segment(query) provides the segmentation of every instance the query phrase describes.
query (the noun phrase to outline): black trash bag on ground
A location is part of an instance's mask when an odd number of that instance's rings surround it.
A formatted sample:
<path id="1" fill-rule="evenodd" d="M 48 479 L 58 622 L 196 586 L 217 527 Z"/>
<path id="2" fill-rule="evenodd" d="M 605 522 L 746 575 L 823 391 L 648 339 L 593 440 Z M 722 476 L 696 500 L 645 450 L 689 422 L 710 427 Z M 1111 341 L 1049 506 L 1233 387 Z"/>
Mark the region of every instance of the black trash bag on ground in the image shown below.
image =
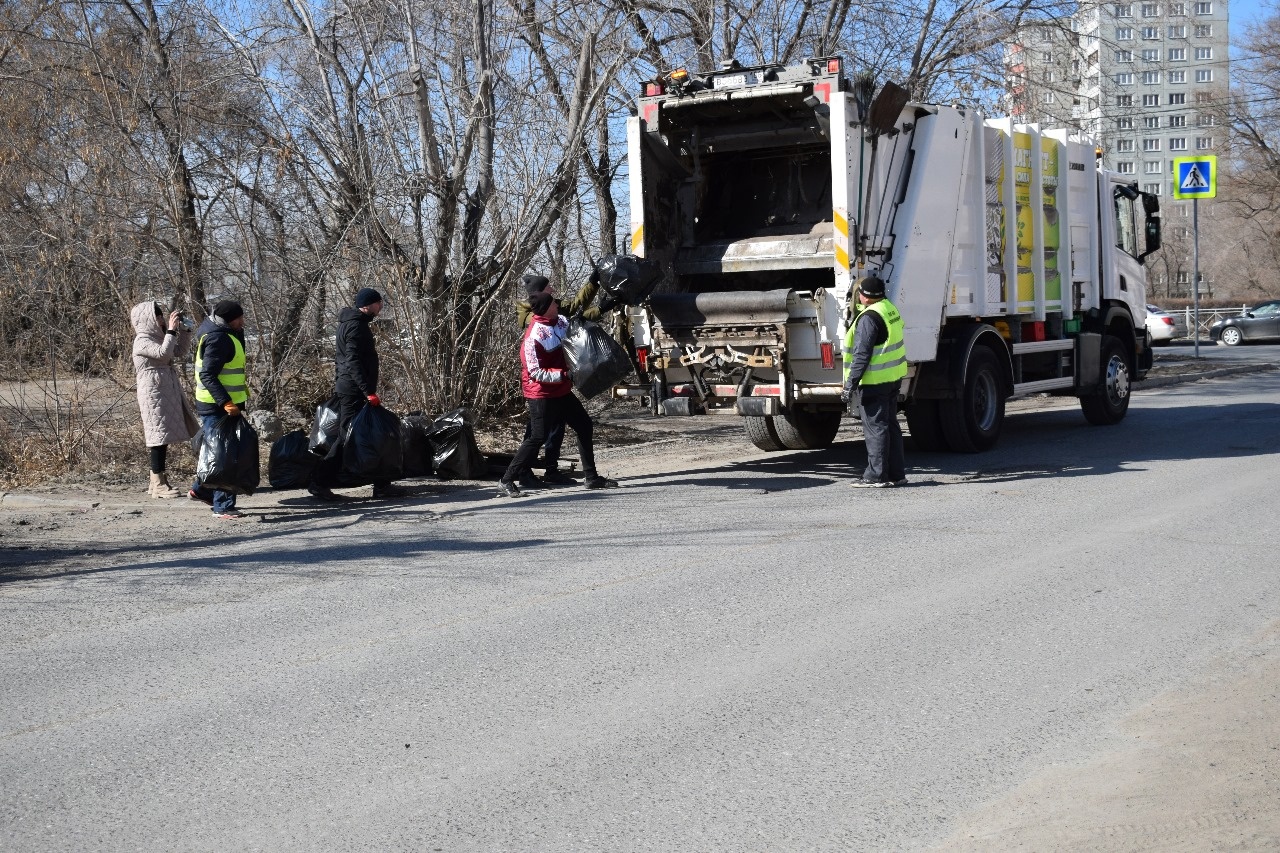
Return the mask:
<path id="1" fill-rule="evenodd" d="M 315 420 L 312 427 L 308 448 L 313 453 L 321 457 L 328 457 L 338 444 L 340 424 L 340 397 L 334 396 L 324 403 L 317 407 Z"/>
<path id="2" fill-rule="evenodd" d="M 583 396 L 589 399 L 609 389 L 632 372 L 631 360 L 625 349 L 596 323 L 575 318 L 570 320 L 568 331 L 563 342 L 566 358 L 573 376 L 573 384 Z"/>
<path id="3" fill-rule="evenodd" d="M 301 489 L 309 486 L 315 470 L 321 458 L 309 451 L 309 437 L 303 430 L 295 430 L 283 436 L 272 444 L 269 455 L 268 472 L 268 480 L 272 488 L 280 490 Z"/>
<path id="4" fill-rule="evenodd" d="M 471 412 L 467 409 L 459 408 L 435 419 L 428 434 L 432 449 L 435 473 L 441 479 L 477 479 L 485 474 L 485 464 L 476 442 Z"/>
<path id="5" fill-rule="evenodd" d="M 422 477 L 429 476 L 433 473 L 432 458 L 432 446 L 428 436 L 432 423 L 431 419 L 421 414 L 411 414 L 402 418 L 403 477 Z"/>
<path id="6" fill-rule="evenodd" d="M 235 494 L 252 495 L 258 487 L 260 480 L 258 434 L 243 416 L 227 416 L 219 419 L 212 430 L 206 430 L 198 458 L 196 477 L 206 488 Z"/>
<path id="7" fill-rule="evenodd" d="M 403 454 L 400 418 L 381 406 L 366 405 L 352 419 L 342 443 L 342 481 L 347 482 L 363 481 L 375 483 L 402 478 Z"/>
<path id="8" fill-rule="evenodd" d="M 652 261 L 632 255 L 606 255 L 598 260 L 595 267 L 601 286 L 617 303 L 629 305 L 637 305 L 644 301 L 656 288 L 662 277 L 661 267 Z"/>

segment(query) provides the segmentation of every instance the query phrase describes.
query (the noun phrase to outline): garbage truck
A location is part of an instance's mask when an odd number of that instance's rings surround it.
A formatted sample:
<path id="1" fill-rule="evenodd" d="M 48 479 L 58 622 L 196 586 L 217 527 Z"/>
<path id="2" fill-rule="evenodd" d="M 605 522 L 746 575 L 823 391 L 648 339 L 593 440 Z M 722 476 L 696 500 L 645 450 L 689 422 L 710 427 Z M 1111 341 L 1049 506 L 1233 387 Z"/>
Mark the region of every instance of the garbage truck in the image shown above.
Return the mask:
<path id="1" fill-rule="evenodd" d="M 657 415 L 735 414 L 743 417 L 748 438 L 763 451 L 818 448 L 832 444 L 842 419 L 842 346 L 858 305 L 854 290 L 861 277 L 877 274 L 903 317 L 909 370 L 900 401 L 917 448 L 972 453 L 993 447 L 1000 435 L 1008 398 L 1039 393 L 1076 396 L 1089 423 L 1106 425 L 1125 418 L 1132 383 L 1143 378 L 1153 362 L 1145 325 L 1146 279 L 1143 261 L 1160 246 L 1159 199 L 1138 189 L 1133 177 L 1103 169 L 1095 142 L 1073 129 L 1047 129 L 962 106 L 910 102 L 902 88 L 845 75 L 841 57 L 822 57 L 790 65 L 743 66 L 730 60 L 711 73 L 672 72 L 646 82 L 628 126 L 631 251 L 662 269 L 663 281 L 645 300 L 626 309 L 638 380 L 612 389 L 617 398 L 639 398 Z"/>

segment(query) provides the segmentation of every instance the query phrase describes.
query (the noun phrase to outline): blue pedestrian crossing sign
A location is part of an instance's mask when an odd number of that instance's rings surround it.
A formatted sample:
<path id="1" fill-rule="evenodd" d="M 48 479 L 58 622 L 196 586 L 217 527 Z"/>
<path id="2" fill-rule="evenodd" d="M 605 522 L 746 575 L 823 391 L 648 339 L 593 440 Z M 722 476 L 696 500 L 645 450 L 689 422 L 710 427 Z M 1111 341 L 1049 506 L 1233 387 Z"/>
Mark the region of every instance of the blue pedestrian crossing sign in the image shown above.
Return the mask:
<path id="1" fill-rule="evenodd" d="M 1204 156 L 1177 158 L 1173 161 L 1174 169 L 1173 195 L 1175 199 L 1216 198 L 1216 155 L 1202 155 Z"/>

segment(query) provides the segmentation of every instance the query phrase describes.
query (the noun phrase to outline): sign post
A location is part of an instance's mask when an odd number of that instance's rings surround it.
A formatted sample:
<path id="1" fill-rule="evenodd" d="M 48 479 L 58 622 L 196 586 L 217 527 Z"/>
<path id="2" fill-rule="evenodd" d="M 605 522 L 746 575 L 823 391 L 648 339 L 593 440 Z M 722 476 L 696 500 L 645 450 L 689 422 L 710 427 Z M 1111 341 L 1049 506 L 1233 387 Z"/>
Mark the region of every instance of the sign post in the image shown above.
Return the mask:
<path id="1" fill-rule="evenodd" d="M 1196 157 L 1177 158 L 1173 161 L 1174 173 L 1173 194 L 1175 199 L 1191 199 L 1193 204 L 1193 273 L 1192 280 L 1193 294 L 1194 356 L 1199 359 L 1199 293 L 1200 279 L 1198 253 L 1199 236 L 1198 229 L 1198 202 L 1200 198 L 1215 198 L 1217 173 L 1216 164 L 1216 155 L 1205 155 Z"/>

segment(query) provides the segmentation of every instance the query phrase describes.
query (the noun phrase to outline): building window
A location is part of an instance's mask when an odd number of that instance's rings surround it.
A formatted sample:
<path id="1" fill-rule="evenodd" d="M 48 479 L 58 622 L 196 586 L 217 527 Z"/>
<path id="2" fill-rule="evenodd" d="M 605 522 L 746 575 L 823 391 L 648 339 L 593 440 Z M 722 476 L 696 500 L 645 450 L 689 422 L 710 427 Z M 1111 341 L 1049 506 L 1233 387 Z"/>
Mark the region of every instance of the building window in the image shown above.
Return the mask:
<path id="1" fill-rule="evenodd" d="M 1160 13 L 1159 4 L 1143 3 L 1141 6 L 1141 15 L 1145 18 L 1157 17 Z"/>
<path id="2" fill-rule="evenodd" d="M 1145 129 L 1159 129 L 1160 125 L 1160 118 L 1157 116 L 1148 116 L 1143 119 Z"/>
<path id="3" fill-rule="evenodd" d="M 1133 53 L 1129 50 L 1115 50 L 1115 61 L 1118 62 L 1129 63 L 1133 62 Z"/>
<path id="4" fill-rule="evenodd" d="M 1195 60 L 1211 60 L 1213 57 L 1213 49 L 1210 47 L 1197 47 L 1195 50 Z"/>
<path id="5" fill-rule="evenodd" d="M 1169 128 L 1178 128 L 1186 126 L 1186 115 L 1171 115 L 1169 118 Z"/>
<path id="6" fill-rule="evenodd" d="M 1159 95 L 1142 95 L 1142 107 L 1155 107 L 1159 106 Z"/>
<path id="7" fill-rule="evenodd" d="M 1195 92 L 1195 103 L 1200 104 L 1211 103 L 1213 99 L 1210 92 Z"/>
<path id="8" fill-rule="evenodd" d="M 1043 104 L 1052 104 L 1056 103 L 1056 98 L 1054 92 L 1045 92 L 1043 98 Z"/>
<path id="9" fill-rule="evenodd" d="M 1169 151 L 1187 151 L 1186 138 L 1171 138 L 1169 141 Z"/>
<path id="10" fill-rule="evenodd" d="M 1047 63 L 1052 62 L 1052 53 L 1048 52 L 1042 52 L 1041 57 L 1042 62 Z"/>
<path id="11" fill-rule="evenodd" d="M 1160 58 L 1160 49 L 1143 49 L 1141 54 L 1143 62 L 1158 62 Z"/>
<path id="12" fill-rule="evenodd" d="M 1187 29 L 1185 25 L 1172 25 L 1168 27 L 1168 37 L 1172 39 L 1183 39 L 1187 38 Z"/>
<path id="13" fill-rule="evenodd" d="M 1197 116 L 1197 127 L 1212 127 L 1217 125 L 1216 116 L 1210 115 L 1204 115 L 1202 114 Z"/>
<path id="14" fill-rule="evenodd" d="M 1154 196 L 1161 196 L 1161 183 L 1147 183 L 1143 185 L 1144 192 Z"/>
<path id="15" fill-rule="evenodd" d="M 1196 82 L 1198 83 L 1213 82 L 1213 69 L 1196 69 Z"/>
<path id="16" fill-rule="evenodd" d="M 1116 41 L 1133 40 L 1133 29 L 1128 27 L 1121 27 L 1116 29 Z"/>
<path id="17" fill-rule="evenodd" d="M 1117 172 L 1124 174 L 1135 174 L 1135 164 L 1131 161 L 1123 161 L 1117 163 Z"/>
<path id="18" fill-rule="evenodd" d="M 1133 83 L 1134 75 L 1130 72 L 1123 72 L 1121 73 L 1117 73 L 1114 77 L 1115 83 L 1118 85 L 1132 85 Z"/>
<path id="19" fill-rule="evenodd" d="M 1186 82 L 1186 71 L 1169 71 L 1167 80 L 1171 84 L 1181 84 Z"/>
<path id="20" fill-rule="evenodd" d="M 1159 27 L 1143 27 L 1141 30 L 1141 37 L 1145 40 L 1157 40 L 1161 39 Z"/>
<path id="21" fill-rule="evenodd" d="M 1056 76 L 1054 70 L 1045 70 L 1042 74 L 1042 78 L 1044 82 L 1049 83 L 1055 82 L 1055 78 Z"/>
<path id="22" fill-rule="evenodd" d="M 1196 137 L 1196 150 L 1210 150 L 1213 146 L 1213 137 Z"/>
<path id="23" fill-rule="evenodd" d="M 1186 52 L 1185 48 L 1170 48 L 1167 52 L 1167 59 L 1170 61 L 1186 61 Z"/>
<path id="24" fill-rule="evenodd" d="M 1213 35 L 1213 28 L 1211 24 L 1201 24 L 1194 27 L 1194 35 L 1198 38 L 1211 38 Z"/>
<path id="25" fill-rule="evenodd" d="M 1170 3 L 1168 9 L 1168 15 L 1173 16 L 1186 16 L 1186 4 L 1182 2 L 1176 2 L 1174 3 Z"/>
<path id="26" fill-rule="evenodd" d="M 1146 161 L 1144 164 L 1144 174 L 1161 174 L 1163 171 L 1163 161 Z"/>
<path id="27" fill-rule="evenodd" d="M 1211 2 L 1195 2 L 1195 14 L 1200 15 L 1211 15 L 1213 11 Z"/>
<path id="28" fill-rule="evenodd" d="M 1126 153 L 1134 151 L 1134 139 L 1120 139 L 1116 141 L 1116 148 L 1117 152 Z"/>
<path id="29" fill-rule="evenodd" d="M 1146 71 L 1142 73 L 1142 83 L 1146 85 L 1160 84 L 1160 71 Z"/>
<path id="30" fill-rule="evenodd" d="M 1132 17 L 1132 4 L 1117 4 L 1114 8 L 1116 18 L 1128 18 Z"/>
<path id="31" fill-rule="evenodd" d="M 1147 138 L 1143 140 L 1143 152 L 1157 152 L 1161 151 L 1161 140 L 1157 138 Z"/>
<path id="32" fill-rule="evenodd" d="M 1124 117 L 1116 119 L 1116 130 L 1129 130 L 1133 129 L 1134 125 L 1132 117 Z"/>
<path id="33" fill-rule="evenodd" d="M 1184 105 L 1186 102 L 1186 93 L 1172 93 L 1168 95 L 1168 105 Z"/>
<path id="34" fill-rule="evenodd" d="M 1116 95 L 1116 107 L 1133 107 L 1133 102 L 1132 95 Z"/>

